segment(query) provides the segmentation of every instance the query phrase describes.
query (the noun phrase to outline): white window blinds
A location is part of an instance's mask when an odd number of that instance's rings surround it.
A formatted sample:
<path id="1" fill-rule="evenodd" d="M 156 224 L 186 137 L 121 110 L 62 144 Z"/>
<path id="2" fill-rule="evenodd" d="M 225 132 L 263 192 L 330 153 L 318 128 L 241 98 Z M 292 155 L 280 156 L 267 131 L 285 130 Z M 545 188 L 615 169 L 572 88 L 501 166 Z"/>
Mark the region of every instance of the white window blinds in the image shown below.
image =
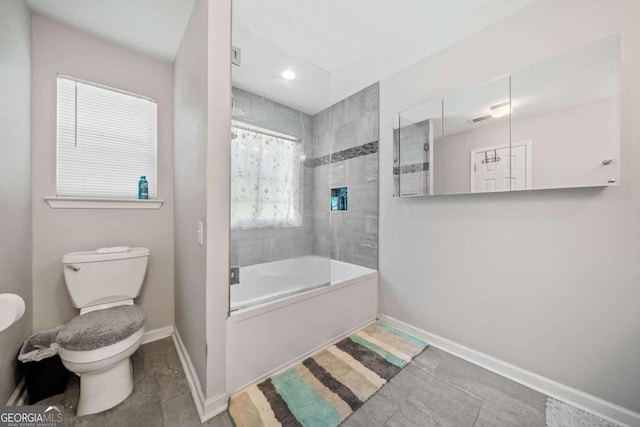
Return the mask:
<path id="1" fill-rule="evenodd" d="M 149 186 L 149 199 L 157 198 L 156 160 L 157 156 L 157 103 L 151 99 L 80 81 L 64 76 L 58 76 L 57 127 L 57 195 L 110 198 L 138 198 L 138 181 L 141 176 L 146 176 Z"/>

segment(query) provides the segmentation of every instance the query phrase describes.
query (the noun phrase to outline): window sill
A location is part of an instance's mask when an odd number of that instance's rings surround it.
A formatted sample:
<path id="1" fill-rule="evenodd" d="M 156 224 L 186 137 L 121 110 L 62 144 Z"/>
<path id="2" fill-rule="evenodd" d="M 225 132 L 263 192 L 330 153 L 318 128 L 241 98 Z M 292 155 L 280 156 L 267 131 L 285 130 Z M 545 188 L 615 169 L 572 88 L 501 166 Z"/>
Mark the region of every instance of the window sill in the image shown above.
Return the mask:
<path id="1" fill-rule="evenodd" d="M 133 199 L 90 198 L 82 197 L 45 197 L 46 201 L 52 209 L 159 209 L 165 201 L 156 199 L 143 200 Z"/>
<path id="2" fill-rule="evenodd" d="M 281 225 L 266 224 L 262 225 L 257 225 L 240 227 L 236 226 L 231 226 L 231 231 L 244 231 L 265 230 L 270 229 L 274 230 L 281 229 L 300 229 L 304 227 L 304 224 L 296 225 Z"/>

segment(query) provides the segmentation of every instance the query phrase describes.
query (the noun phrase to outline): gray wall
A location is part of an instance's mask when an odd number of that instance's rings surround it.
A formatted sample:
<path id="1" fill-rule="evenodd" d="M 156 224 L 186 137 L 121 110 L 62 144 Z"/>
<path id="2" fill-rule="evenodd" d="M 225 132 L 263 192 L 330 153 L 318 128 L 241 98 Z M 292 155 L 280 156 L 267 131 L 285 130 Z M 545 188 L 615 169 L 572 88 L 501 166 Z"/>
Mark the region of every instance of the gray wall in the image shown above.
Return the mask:
<path id="1" fill-rule="evenodd" d="M 175 236 L 175 323 L 204 390 L 206 385 L 206 245 L 199 245 L 197 239 L 197 221 L 206 222 L 206 183 L 207 125 L 207 70 L 207 1 L 200 0 L 195 3 L 193 11 L 174 63 L 174 133 Z"/>
<path id="2" fill-rule="evenodd" d="M 32 180 L 33 224 L 33 321 L 35 330 L 41 330 L 65 323 L 79 313 L 72 305 L 65 284 L 61 262 L 63 255 L 68 252 L 120 245 L 149 247 L 151 253 L 146 277 L 140 297 L 135 301 L 148 313 L 147 330 L 174 325 L 173 286 L 173 73 L 171 64 L 158 61 L 87 35 L 34 14 L 32 22 L 33 28 L 33 111 L 33 171 Z M 56 195 L 56 73 L 61 73 L 151 97 L 158 101 L 158 198 L 165 201 L 159 210 L 116 209 L 51 209 L 44 199 Z"/>
<path id="3" fill-rule="evenodd" d="M 15 376 L 16 357 L 22 342 L 32 329 L 32 278 L 31 271 L 32 249 L 31 204 L 31 19 L 29 10 L 24 0 L 0 1 L 0 40 L 3 40 L 0 54 L 0 135 L 0 293 L 14 293 L 20 295 L 26 302 L 26 313 L 19 322 L 0 333 L 0 404 L 6 404 L 16 385 Z"/>
<path id="4" fill-rule="evenodd" d="M 640 129 L 636 115 L 640 108 L 640 25 L 640 3 L 636 0 L 539 0 L 520 12 L 380 82 L 381 104 L 381 162 L 383 169 L 380 192 L 380 311 L 430 332 L 640 413 L 640 304 L 640 168 Z M 393 198 L 392 118 L 395 113 L 522 68 L 523 66 L 620 32 L 622 53 L 621 74 L 621 186 L 602 189 L 581 189 L 403 199 Z"/>
<path id="5" fill-rule="evenodd" d="M 314 150 L 314 196 L 313 253 L 322 256 L 329 256 L 334 259 L 377 269 L 378 215 L 378 161 L 377 144 L 379 137 L 379 85 L 376 83 L 316 114 L 313 118 Z M 340 212 L 330 212 L 330 188 L 348 186 L 348 211 Z M 374 148 L 354 149 L 370 143 L 374 143 Z"/>
<path id="6" fill-rule="evenodd" d="M 312 232 L 313 210 L 312 199 L 313 183 L 313 172 L 310 162 L 305 162 L 303 177 L 303 225 L 299 227 L 278 227 L 232 230 L 231 235 L 231 264 L 243 266 L 307 255 L 312 254 Z M 233 118 L 240 121 L 290 135 L 302 139 L 305 154 L 309 160 L 313 155 L 312 138 L 312 117 L 307 114 L 238 88 L 233 88 L 232 92 L 237 106 L 245 112 L 245 116 Z"/>

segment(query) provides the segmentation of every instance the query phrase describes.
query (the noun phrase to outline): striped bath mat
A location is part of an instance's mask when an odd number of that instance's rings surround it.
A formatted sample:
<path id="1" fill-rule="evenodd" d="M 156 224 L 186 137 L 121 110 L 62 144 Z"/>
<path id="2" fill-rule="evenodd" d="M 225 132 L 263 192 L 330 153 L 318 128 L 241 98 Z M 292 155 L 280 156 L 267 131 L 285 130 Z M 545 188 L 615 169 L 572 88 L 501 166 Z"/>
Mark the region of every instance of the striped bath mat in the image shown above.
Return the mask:
<path id="1" fill-rule="evenodd" d="M 337 426 L 368 399 L 427 346 L 426 342 L 391 327 L 381 322 L 377 322 L 358 331 L 347 338 L 292 367 L 244 390 L 231 398 L 229 411 L 237 427 L 278 426 L 313 426 L 322 427 Z"/>

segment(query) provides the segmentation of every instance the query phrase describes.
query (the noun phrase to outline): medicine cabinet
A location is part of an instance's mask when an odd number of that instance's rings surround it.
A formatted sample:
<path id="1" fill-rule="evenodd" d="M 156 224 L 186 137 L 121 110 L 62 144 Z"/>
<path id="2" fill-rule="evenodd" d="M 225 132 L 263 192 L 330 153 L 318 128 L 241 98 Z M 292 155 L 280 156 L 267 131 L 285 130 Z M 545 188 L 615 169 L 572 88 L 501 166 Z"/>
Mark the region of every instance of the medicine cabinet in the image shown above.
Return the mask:
<path id="1" fill-rule="evenodd" d="M 511 74 L 437 100 L 433 100 L 398 114 L 394 119 L 394 196 L 407 197 L 453 194 L 520 191 L 558 188 L 608 186 L 619 183 L 619 36 L 614 36 L 529 66 Z"/>

